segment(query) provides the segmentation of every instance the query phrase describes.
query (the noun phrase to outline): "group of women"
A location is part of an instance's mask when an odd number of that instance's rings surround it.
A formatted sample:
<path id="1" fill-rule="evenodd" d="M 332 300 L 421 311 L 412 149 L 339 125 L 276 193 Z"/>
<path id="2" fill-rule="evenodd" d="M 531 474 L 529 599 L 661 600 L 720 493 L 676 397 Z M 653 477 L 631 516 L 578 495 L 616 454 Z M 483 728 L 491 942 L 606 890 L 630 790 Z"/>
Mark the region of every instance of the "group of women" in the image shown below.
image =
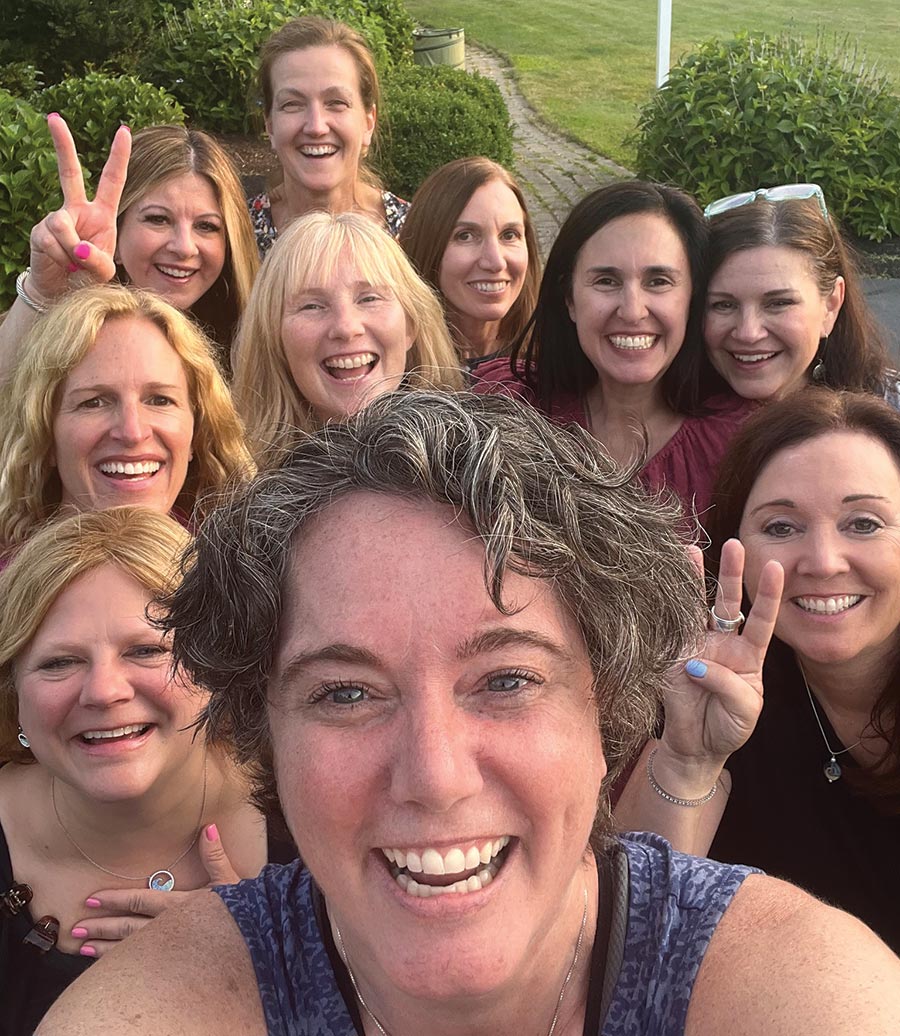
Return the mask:
<path id="1" fill-rule="evenodd" d="M 170 126 L 117 133 L 93 199 L 87 199 L 74 141 L 60 115 L 47 117 L 59 162 L 64 205 L 32 230 L 30 266 L 0 327 L 0 958 L 10 981 L 9 1033 L 31 1032 L 51 1002 L 84 968 L 191 890 L 250 877 L 294 850 L 283 819 L 326 898 L 311 893 L 311 922 L 320 929 L 355 1031 L 386 1034 L 369 1008 L 336 925 L 333 945 L 325 912 L 354 823 L 327 789 L 313 805 L 324 770 L 294 774 L 266 718 L 275 636 L 285 613 L 308 625 L 325 604 L 310 608 L 286 585 L 266 597 L 266 619 L 242 620 L 297 500 L 263 493 L 272 538 L 241 542 L 230 571 L 188 597 L 198 623 L 208 623 L 244 653 L 262 651 L 259 682 L 246 698 L 231 694 L 253 666 L 231 664 L 217 648 L 171 669 L 170 635 L 190 637 L 190 611 L 156 607 L 182 575 L 179 558 L 197 531 L 225 553 L 229 535 L 215 532 L 220 498 L 236 493 L 246 523 L 254 471 L 301 470 L 323 493 L 300 540 L 321 536 L 320 511 L 338 522 L 340 550 L 307 554 L 303 566 L 348 566 L 346 589 L 334 588 L 341 618 L 363 597 L 378 611 L 413 598 L 449 545 L 415 514 L 406 515 L 427 565 L 404 582 L 402 557 L 419 555 L 391 513 L 329 503 L 362 475 L 330 475 L 337 428 L 348 424 L 369 478 L 401 477 L 361 445 L 368 411 L 398 465 L 419 471 L 389 492 L 424 497 L 470 520 L 484 542 L 486 572 L 507 535 L 513 538 L 510 571 L 527 601 L 529 579 L 558 579 L 570 563 L 614 595 L 645 571 L 665 572 L 664 595 L 702 596 L 701 583 L 604 523 L 589 549 L 576 532 L 633 475 L 639 508 L 688 538 L 701 522 L 713 535 L 706 563 L 717 572 L 711 631 L 701 644 L 683 613 L 679 633 L 657 644 L 640 596 L 622 609 L 647 642 L 642 663 L 603 660 L 612 643 L 583 626 L 608 760 L 624 771 L 614 794 L 617 825 L 664 834 L 677 848 L 789 878 L 868 922 L 897 951 L 900 915 L 884 895 L 892 852 L 900 846 L 899 618 L 893 575 L 900 563 L 900 421 L 895 374 L 860 290 L 859 276 L 822 193 L 814 184 L 751 191 L 712 203 L 705 212 L 676 188 L 630 180 L 593 190 L 566 218 L 543 268 L 524 196 L 513 176 L 486 158 L 459 158 L 430 174 L 409 204 L 383 190 L 365 160 L 377 131 L 378 76 L 363 37 L 339 22 L 301 17 L 269 38 L 259 72 L 268 135 L 281 173 L 265 194 L 245 202 L 233 164 L 207 134 Z M 503 462 L 530 467 L 529 447 L 551 468 L 527 488 L 535 500 L 574 486 L 600 455 L 600 444 L 622 475 L 607 474 L 571 512 L 543 517 L 562 526 L 556 540 L 540 523 L 486 526 L 475 498 L 434 488 L 438 464 L 462 477 L 462 463 L 438 432 L 456 425 L 460 450 L 480 420 L 520 438 Z M 540 835 L 483 826 L 496 803 L 451 827 L 388 822 L 381 845 L 406 901 L 444 883 L 423 876 L 424 849 L 437 846 L 424 874 L 460 874 L 483 889 L 505 864 L 510 836 L 544 868 Z M 357 647 L 348 625 L 318 662 L 292 647 L 291 681 L 324 660 L 336 672 L 296 711 L 324 731 L 360 728 L 387 716 L 402 666 L 418 664 L 398 648 L 395 659 L 376 661 L 362 634 Z M 444 813 L 406 771 L 433 737 L 448 782 L 488 783 L 455 765 L 453 739 L 475 737 L 449 716 L 443 734 L 423 718 L 396 742 L 408 756 L 383 771 L 361 767 L 371 792 L 385 780 L 416 813 Z M 596 873 L 549 1032 L 600 1032 L 596 972 L 576 968 L 588 919 L 604 935 Z M 525 656 L 523 631 L 466 629 L 459 618 L 460 657 Z M 490 698 L 551 680 L 532 674 L 533 664 L 497 664 L 484 677 Z M 387 1014 L 428 1024 L 430 977 L 405 990 Z M 267 1010 L 284 993 L 277 975 L 265 980 L 245 927 L 267 1016 L 260 1031 L 280 1031 Z M 479 994 L 502 1018 L 489 978 L 467 986 L 462 971 L 437 999 Z M 382 958 L 338 906 L 356 964 Z M 565 453 L 566 436 L 533 417 L 582 428 L 578 455 Z M 487 588 L 499 615 L 507 612 L 498 568 Z M 378 587 L 354 593 L 352 574 L 369 566 Z M 561 593 L 556 620 L 578 614 L 577 597 Z M 633 709 L 610 686 L 623 681 L 642 707 Z M 535 802 L 519 819 L 572 804 Z M 517 402 L 457 397 L 467 385 L 483 396 L 510 396 Z M 409 397 L 402 435 L 389 416 Z M 533 959 L 568 942 L 562 928 Z M 417 624 L 444 607 L 423 600 Z M 377 616 L 359 614 L 357 629 L 377 628 Z M 495 980 L 517 989 L 524 970 Z M 385 975 L 362 974 L 368 993 Z"/>

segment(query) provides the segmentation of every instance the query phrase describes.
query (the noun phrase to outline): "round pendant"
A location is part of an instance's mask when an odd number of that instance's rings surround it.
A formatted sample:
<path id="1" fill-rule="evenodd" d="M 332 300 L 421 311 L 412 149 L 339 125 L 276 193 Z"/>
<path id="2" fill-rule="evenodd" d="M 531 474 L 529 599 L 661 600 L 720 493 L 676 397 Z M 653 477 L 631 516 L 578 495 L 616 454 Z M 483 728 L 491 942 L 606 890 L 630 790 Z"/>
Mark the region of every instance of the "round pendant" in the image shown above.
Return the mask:
<path id="1" fill-rule="evenodd" d="M 165 869 L 161 869 L 153 873 L 148 880 L 148 887 L 153 890 L 168 892 L 174 889 L 175 885 L 175 879 L 171 872 Z"/>
<path id="2" fill-rule="evenodd" d="M 832 758 L 823 768 L 824 775 L 830 784 L 840 779 L 842 772 L 841 767 L 833 756 Z"/>

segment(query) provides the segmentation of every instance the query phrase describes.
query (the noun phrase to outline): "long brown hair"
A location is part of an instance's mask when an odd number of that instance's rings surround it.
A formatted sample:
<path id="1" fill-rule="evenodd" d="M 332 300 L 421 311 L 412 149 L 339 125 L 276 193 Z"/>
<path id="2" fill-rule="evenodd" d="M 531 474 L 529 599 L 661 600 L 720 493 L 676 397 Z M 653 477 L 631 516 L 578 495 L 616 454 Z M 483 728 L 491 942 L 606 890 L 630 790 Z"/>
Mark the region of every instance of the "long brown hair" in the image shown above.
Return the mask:
<path id="1" fill-rule="evenodd" d="M 810 387 L 767 405 L 746 422 L 732 441 L 720 467 L 712 499 L 711 519 L 708 524 L 711 543 L 709 552 L 714 568 L 725 540 L 737 536 L 748 498 L 761 473 L 774 456 L 786 449 L 833 432 L 852 431 L 868 436 L 883 444 L 900 470 L 900 415 L 888 404 L 870 394 Z M 892 813 L 900 813 L 900 660 L 899 656 L 886 676 L 885 684 L 871 712 L 871 727 L 887 741 L 884 755 L 876 771 L 847 771 L 848 780 L 878 799 L 880 807 Z"/>
<path id="2" fill-rule="evenodd" d="M 522 189 L 506 168 L 485 157 L 474 157 L 454 160 L 433 171 L 420 186 L 413 198 L 409 213 L 397 239 L 420 274 L 440 295 L 439 284 L 440 270 L 446 248 L 462 211 L 479 188 L 493 181 L 501 182 L 513 192 L 522 210 L 528 261 L 524 283 L 520 294 L 500 323 L 498 339 L 502 352 L 506 350 L 524 329 L 536 305 L 541 274 L 541 268 L 537 238 Z"/>

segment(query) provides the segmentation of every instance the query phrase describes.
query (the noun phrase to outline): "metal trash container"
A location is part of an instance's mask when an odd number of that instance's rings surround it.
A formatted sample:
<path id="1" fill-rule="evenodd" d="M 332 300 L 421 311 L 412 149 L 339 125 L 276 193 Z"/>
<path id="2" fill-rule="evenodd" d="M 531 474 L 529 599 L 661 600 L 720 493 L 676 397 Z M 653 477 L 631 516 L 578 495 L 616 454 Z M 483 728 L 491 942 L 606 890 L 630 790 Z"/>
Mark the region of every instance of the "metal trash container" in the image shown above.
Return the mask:
<path id="1" fill-rule="evenodd" d="M 417 29 L 413 31 L 413 57 L 416 64 L 423 66 L 447 66 L 460 69 L 465 69 L 465 37 L 463 28 L 450 28 L 448 29 Z"/>

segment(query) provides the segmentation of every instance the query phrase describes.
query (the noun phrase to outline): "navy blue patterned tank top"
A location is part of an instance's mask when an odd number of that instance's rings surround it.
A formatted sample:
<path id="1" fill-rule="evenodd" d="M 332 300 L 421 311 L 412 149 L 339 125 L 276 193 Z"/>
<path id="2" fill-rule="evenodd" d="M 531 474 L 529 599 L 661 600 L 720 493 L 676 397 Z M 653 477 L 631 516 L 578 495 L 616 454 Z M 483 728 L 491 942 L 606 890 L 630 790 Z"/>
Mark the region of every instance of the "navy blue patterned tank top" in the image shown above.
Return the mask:
<path id="1" fill-rule="evenodd" d="M 744 879 L 755 870 L 751 868 L 719 864 L 675 852 L 660 836 L 638 832 L 620 840 L 628 861 L 629 881 L 627 923 L 621 967 L 600 1036 L 682 1036 L 694 980 L 714 930 Z M 357 1030 L 340 990 L 314 909 L 312 881 L 307 871 L 297 863 L 286 866 L 267 865 L 258 878 L 216 888 L 246 941 L 255 970 L 263 1011 L 270 1036 L 357 1036 Z"/>

